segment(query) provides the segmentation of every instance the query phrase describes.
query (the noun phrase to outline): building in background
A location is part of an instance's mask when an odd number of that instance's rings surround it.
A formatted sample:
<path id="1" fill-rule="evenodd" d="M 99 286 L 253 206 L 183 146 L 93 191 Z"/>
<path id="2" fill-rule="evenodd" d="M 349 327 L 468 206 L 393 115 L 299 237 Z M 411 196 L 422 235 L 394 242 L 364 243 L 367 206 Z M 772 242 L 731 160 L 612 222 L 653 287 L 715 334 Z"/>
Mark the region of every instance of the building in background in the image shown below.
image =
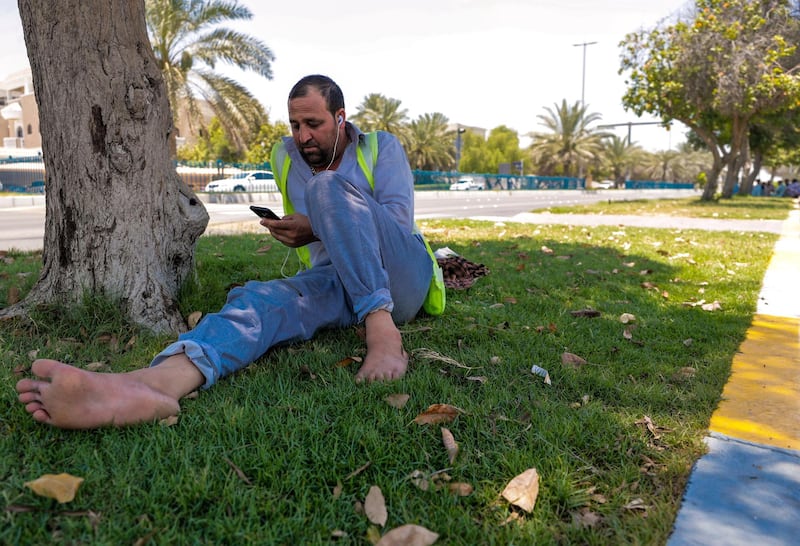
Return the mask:
<path id="1" fill-rule="evenodd" d="M 19 155 L 31 155 L 40 153 L 42 140 L 40 131 L 38 109 L 34 94 L 32 76 L 29 68 L 9 75 L 0 81 L 0 140 L 6 156 L 17 151 Z"/>

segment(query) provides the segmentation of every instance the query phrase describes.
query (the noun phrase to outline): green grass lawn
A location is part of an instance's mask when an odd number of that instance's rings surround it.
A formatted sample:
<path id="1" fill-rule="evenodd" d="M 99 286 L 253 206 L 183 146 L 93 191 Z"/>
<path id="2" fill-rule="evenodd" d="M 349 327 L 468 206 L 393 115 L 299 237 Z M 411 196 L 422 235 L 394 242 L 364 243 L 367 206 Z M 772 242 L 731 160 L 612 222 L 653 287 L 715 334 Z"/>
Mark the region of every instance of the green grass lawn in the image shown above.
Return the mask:
<path id="1" fill-rule="evenodd" d="M 170 340 L 149 336 L 121 321 L 114 304 L 93 300 L 80 309 L 41 309 L 30 322 L 0 321 L 0 402 L 6 409 L 0 417 L 0 544 L 330 544 L 366 544 L 388 530 L 412 522 L 440 534 L 437 544 L 663 544 L 669 535 L 692 464 L 703 451 L 702 439 L 729 372 L 731 361 L 750 323 L 762 279 L 776 236 L 767 234 L 601 227 L 540 226 L 428 220 L 420 225 L 434 248 L 446 246 L 492 271 L 466 291 L 448 291 L 448 307 L 443 317 L 421 317 L 403 328 L 405 346 L 413 357 L 407 377 L 393 384 L 357 385 L 352 380 L 364 347 L 355 329 L 326 332 L 310 342 L 273 350 L 250 368 L 185 401 L 177 423 L 83 432 L 63 431 L 34 423 L 15 400 L 14 386 L 36 355 L 119 372 L 144 365 Z M 182 294 L 183 313 L 216 311 L 232 284 L 278 276 L 286 251 L 260 234 L 200 239 L 196 280 Z M 0 307 L 18 290 L 23 297 L 34 281 L 41 257 L 35 253 L 0 256 Z M 73 501 L 62 505 L 32 493 L 24 484 L 42 475 L 65 472 L 85 479 Z M 530 514 L 511 506 L 500 495 L 509 480 L 531 467 L 541 475 L 538 501 Z M 380 486 L 389 516 L 382 529 L 360 511 L 371 486 Z M 413 420 L 432 404 L 448 404 L 460 410 L 452 422 L 419 426 Z M 449 428 L 460 449 L 451 463 L 440 428 Z M 400 410 L 384 400 L 395 393 L 411 395 Z M 422 491 L 411 476 L 431 476 L 434 485 Z M 586 364 L 561 364 L 564 352 L 580 356 Z M 550 386 L 530 370 L 534 364 L 549 371 Z M 451 493 L 450 484 L 471 485 L 470 495 Z M 720 306 L 704 311 L 702 301 Z M 621 323 L 626 312 L 636 319 Z"/>
<path id="2" fill-rule="evenodd" d="M 650 200 L 646 199 L 598 202 L 593 204 L 548 208 L 548 212 L 563 214 L 569 213 L 586 214 L 657 215 L 683 217 L 731 219 L 757 219 L 784 220 L 797 201 L 789 198 L 736 196 L 732 199 L 721 199 L 710 201 L 703 201 L 696 197 L 691 198 Z M 618 198 L 618 193 L 611 194 Z"/>

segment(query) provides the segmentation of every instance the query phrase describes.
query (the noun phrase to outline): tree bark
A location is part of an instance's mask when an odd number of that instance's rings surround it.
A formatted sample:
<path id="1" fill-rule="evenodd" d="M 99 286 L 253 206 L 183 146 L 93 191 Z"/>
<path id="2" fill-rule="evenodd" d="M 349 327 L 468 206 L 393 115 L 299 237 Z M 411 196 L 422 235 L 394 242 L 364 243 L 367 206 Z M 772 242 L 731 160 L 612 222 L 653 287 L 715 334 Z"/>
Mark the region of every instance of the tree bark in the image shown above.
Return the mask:
<path id="1" fill-rule="evenodd" d="M 713 161 L 711 170 L 707 174 L 707 180 L 701 198 L 704 201 L 710 201 L 715 198 L 718 185 L 718 179 L 723 167 L 725 156 L 724 150 L 722 150 L 716 139 L 710 132 L 706 131 L 695 125 L 689 125 L 704 142 L 709 150 L 712 154 Z"/>
<path id="2" fill-rule="evenodd" d="M 163 80 L 155 61 L 146 31 L 143 0 L 112 2 L 102 0 L 18 0 L 39 111 L 47 189 L 43 268 L 37 283 L 19 307 L 4 312 L 18 315 L 39 303 L 61 301 L 66 303 L 79 301 L 86 292 L 114 298 L 131 320 L 156 332 L 178 332 L 187 328 L 175 301 L 181 285 L 192 270 L 195 244 L 207 225 L 208 215 L 203 205 L 178 176 L 170 156 L 172 117 Z"/>
<path id="3" fill-rule="evenodd" d="M 721 197 L 727 199 L 732 198 L 743 166 L 746 158 L 747 149 L 748 123 L 740 118 L 735 116 L 732 120 L 731 144 L 727 162 L 727 171 Z"/>

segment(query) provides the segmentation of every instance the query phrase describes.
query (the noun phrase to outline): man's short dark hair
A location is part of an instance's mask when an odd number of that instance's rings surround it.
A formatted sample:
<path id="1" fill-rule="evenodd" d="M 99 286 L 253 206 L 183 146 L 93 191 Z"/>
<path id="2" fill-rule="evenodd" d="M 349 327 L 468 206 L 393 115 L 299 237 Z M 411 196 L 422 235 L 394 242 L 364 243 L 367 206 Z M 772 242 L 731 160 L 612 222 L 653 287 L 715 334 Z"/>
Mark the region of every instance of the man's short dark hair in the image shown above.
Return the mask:
<path id="1" fill-rule="evenodd" d="M 294 85 L 289 94 L 289 101 L 295 98 L 303 97 L 307 96 L 310 88 L 316 89 L 322 96 L 325 99 L 327 108 L 333 116 L 339 110 L 344 108 L 344 98 L 341 88 L 330 78 L 326 76 L 317 74 L 303 77 Z"/>

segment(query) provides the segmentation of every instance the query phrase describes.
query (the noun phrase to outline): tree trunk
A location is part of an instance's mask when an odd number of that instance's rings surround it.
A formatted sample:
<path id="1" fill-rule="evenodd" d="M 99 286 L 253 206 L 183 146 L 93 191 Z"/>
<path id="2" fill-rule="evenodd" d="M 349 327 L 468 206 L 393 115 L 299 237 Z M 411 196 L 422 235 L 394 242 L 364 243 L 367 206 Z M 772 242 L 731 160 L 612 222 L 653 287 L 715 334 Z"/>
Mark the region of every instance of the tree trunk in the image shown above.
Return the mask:
<path id="1" fill-rule="evenodd" d="M 763 163 L 763 152 L 759 151 L 754 151 L 752 159 L 753 160 L 750 171 L 747 175 L 742 184 L 739 192 L 744 195 L 751 195 L 755 179 L 759 176 Z"/>
<path id="2" fill-rule="evenodd" d="M 711 148 L 713 160 L 711 169 L 708 173 L 707 180 L 701 200 L 706 201 L 710 201 L 715 198 L 718 185 L 718 179 L 723 167 L 723 156 L 716 144 Z"/>
<path id="3" fill-rule="evenodd" d="M 738 117 L 734 117 L 732 121 L 731 147 L 727 159 L 727 171 L 725 181 L 721 195 L 722 198 L 728 199 L 732 198 L 744 163 L 746 159 L 747 149 L 747 132 L 748 124 Z"/>
<path id="4" fill-rule="evenodd" d="M 18 0 L 39 111 L 47 192 L 43 266 L 40 278 L 20 308 L 8 311 L 17 314 L 41 302 L 78 302 L 86 291 L 116 299 L 131 320 L 156 332 L 178 332 L 187 328 L 175 302 L 180 286 L 192 270 L 195 244 L 209 221 L 204 206 L 178 176 L 170 156 L 170 136 L 174 128 L 163 79 L 157 67 L 146 32 L 143 0 L 112 2 L 102 0 Z"/>

